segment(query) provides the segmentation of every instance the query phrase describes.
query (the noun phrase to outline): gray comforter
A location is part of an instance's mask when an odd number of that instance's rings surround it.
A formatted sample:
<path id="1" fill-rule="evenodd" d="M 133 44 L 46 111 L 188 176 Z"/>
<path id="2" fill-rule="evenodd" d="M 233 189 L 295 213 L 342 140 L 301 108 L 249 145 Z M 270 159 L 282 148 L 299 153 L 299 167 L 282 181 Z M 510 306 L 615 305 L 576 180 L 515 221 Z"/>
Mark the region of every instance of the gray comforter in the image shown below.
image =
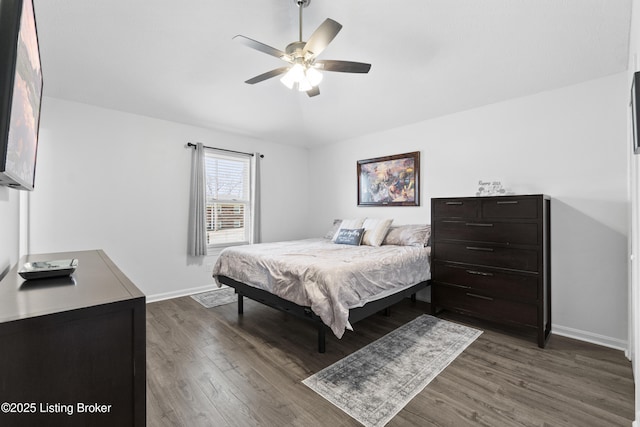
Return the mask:
<path id="1" fill-rule="evenodd" d="M 349 309 L 362 306 L 368 302 L 387 296 L 430 278 L 429 248 L 406 246 L 384 245 L 379 247 L 336 244 L 326 239 L 307 239 L 303 240 L 258 244 L 226 248 L 221 253 L 213 269 L 213 278 L 222 275 L 264 290 L 302 306 L 308 306 L 329 326 L 337 337 L 341 338 L 346 329 L 353 330 L 348 320 Z"/>

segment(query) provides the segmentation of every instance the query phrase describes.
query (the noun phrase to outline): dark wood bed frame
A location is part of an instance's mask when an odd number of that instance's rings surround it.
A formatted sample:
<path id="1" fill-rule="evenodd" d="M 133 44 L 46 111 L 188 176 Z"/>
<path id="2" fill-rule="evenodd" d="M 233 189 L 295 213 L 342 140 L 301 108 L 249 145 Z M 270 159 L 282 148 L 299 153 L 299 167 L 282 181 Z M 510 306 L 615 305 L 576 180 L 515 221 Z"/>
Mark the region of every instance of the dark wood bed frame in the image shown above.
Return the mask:
<path id="1" fill-rule="evenodd" d="M 218 281 L 235 289 L 238 296 L 238 315 L 243 314 L 243 296 L 268 306 L 306 320 L 310 321 L 316 325 L 318 333 L 318 349 L 319 353 L 324 353 L 326 349 L 325 331 L 327 327 L 321 319 L 312 311 L 310 307 L 301 306 L 270 293 L 264 290 L 242 283 L 225 276 L 218 276 Z M 363 306 L 349 310 L 349 322 L 353 324 L 376 313 L 384 310 L 408 297 L 415 301 L 415 294 L 420 290 L 425 288 L 430 285 L 430 281 L 424 281 L 381 299 L 375 300 L 368 303 Z"/>

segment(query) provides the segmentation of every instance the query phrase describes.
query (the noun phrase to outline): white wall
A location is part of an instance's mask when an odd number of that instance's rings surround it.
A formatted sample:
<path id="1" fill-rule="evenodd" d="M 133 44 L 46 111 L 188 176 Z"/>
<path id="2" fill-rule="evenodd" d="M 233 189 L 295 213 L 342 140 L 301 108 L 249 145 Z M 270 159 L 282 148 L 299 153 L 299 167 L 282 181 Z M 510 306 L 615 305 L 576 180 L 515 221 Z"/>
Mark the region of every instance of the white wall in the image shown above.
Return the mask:
<path id="1" fill-rule="evenodd" d="M 323 233 L 333 219 L 361 216 L 394 218 L 396 223 L 430 222 L 430 197 L 475 196 L 478 180 L 498 180 L 518 194 L 544 193 L 552 197 L 552 320 L 554 333 L 573 336 L 623 349 L 627 341 L 627 166 L 626 112 L 628 93 L 626 73 L 621 74 L 557 90 L 517 99 L 346 141 L 312 150 L 310 167 L 312 192 L 311 227 L 315 234 Z M 407 152 L 421 151 L 421 207 L 356 207 L 356 160 Z"/>
<path id="2" fill-rule="evenodd" d="M 14 266 L 18 259 L 19 255 L 20 206 L 20 191 L 6 187 L 0 187 L 0 279 L 6 274 L 7 270 Z"/>
<path id="3" fill-rule="evenodd" d="M 191 259 L 187 257 L 187 229 L 190 172 L 192 149 L 185 148 L 185 143 L 198 141 L 210 146 L 251 152 L 259 151 L 265 154 L 262 164 L 263 213 L 262 232 L 264 241 L 305 238 L 308 200 L 307 150 L 254 139 L 46 97 L 43 105 L 35 191 L 30 196 L 31 221 L 29 247 L 30 253 L 45 253 L 103 248 L 129 278 L 151 299 L 183 294 L 189 290 L 212 285 L 210 273 L 214 257 Z"/>

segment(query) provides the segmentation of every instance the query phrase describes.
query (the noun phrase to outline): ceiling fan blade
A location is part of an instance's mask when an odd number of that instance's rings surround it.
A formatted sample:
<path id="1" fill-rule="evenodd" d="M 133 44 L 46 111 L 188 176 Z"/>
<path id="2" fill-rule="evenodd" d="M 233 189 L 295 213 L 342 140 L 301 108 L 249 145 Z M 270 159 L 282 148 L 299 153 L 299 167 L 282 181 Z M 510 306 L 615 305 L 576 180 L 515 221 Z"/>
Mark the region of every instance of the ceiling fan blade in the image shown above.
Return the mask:
<path id="1" fill-rule="evenodd" d="M 316 86 L 306 92 L 309 97 L 313 97 L 319 95 L 320 93 L 319 88 L 320 87 Z"/>
<path id="2" fill-rule="evenodd" d="M 311 52 L 313 57 L 318 56 L 336 36 L 343 26 L 330 18 L 327 18 L 314 32 L 309 38 L 304 48 L 304 52 Z"/>
<path id="3" fill-rule="evenodd" d="M 335 60 L 317 60 L 314 64 L 318 69 L 326 71 L 340 72 L 355 73 L 368 73 L 371 67 L 371 64 L 358 62 Z"/>
<path id="4" fill-rule="evenodd" d="M 291 58 L 284 52 L 280 50 L 267 45 L 252 39 L 241 35 L 237 35 L 232 39 L 237 39 L 241 43 L 249 47 L 267 54 L 284 60 L 291 63 Z"/>
<path id="5" fill-rule="evenodd" d="M 288 71 L 290 67 L 282 67 L 275 69 L 262 74 L 245 81 L 245 83 L 250 84 L 254 84 L 275 77 Z"/>

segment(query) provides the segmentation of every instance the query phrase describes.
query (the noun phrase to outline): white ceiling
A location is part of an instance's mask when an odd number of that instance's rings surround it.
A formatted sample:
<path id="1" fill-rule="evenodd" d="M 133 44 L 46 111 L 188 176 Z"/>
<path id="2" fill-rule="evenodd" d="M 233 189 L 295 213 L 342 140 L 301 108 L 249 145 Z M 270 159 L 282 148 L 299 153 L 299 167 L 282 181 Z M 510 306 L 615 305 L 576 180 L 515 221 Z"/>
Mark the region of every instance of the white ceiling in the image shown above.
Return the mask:
<path id="1" fill-rule="evenodd" d="M 553 89 L 621 72 L 627 69 L 631 0 L 337 0 L 314 0 L 304 9 L 303 36 L 305 40 L 328 16 L 342 24 L 343 29 L 319 58 L 371 62 L 370 74 L 324 73 L 320 96 L 309 98 L 305 94 L 288 90 L 276 78 L 251 86 L 243 81 L 286 63 L 231 40 L 239 33 L 279 49 L 298 39 L 298 12 L 294 0 L 34 0 L 40 43 L 45 95 L 178 122 L 244 134 L 276 142 L 306 146 L 335 142 L 496 102 Z"/>

